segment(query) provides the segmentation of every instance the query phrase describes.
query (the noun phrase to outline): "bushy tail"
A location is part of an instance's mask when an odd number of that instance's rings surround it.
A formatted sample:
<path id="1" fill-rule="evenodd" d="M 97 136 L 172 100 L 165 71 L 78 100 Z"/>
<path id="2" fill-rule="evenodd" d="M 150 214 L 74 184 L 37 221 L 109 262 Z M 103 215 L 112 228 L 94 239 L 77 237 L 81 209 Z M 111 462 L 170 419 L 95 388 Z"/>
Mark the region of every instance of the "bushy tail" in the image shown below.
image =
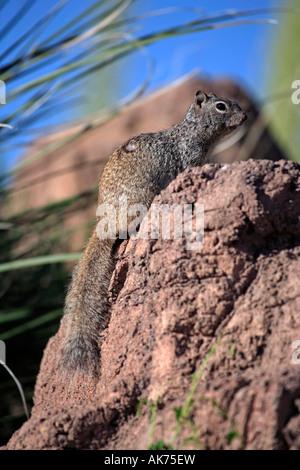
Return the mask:
<path id="1" fill-rule="evenodd" d="M 100 359 L 98 344 L 99 338 L 99 334 L 107 324 L 108 320 L 108 289 L 113 269 L 112 252 L 114 240 L 106 239 L 99 239 L 95 230 L 92 236 L 81 259 L 74 271 L 72 279 L 66 299 L 64 321 L 66 321 L 67 330 L 65 340 L 63 347 L 63 367 L 69 371 L 72 375 L 77 372 L 98 375 L 99 371 Z"/>

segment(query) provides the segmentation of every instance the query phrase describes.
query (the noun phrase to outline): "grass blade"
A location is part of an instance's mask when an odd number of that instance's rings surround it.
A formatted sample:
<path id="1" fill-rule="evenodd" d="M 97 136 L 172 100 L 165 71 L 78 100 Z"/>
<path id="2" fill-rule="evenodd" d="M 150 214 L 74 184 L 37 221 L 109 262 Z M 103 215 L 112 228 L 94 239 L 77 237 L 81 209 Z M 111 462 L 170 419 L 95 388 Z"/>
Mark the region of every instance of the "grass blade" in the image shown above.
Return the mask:
<path id="1" fill-rule="evenodd" d="M 60 10 L 68 0 L 62 0 L 57 4 L 48 12 L 46 14 L 43 18 L 39 20 L 13 43 L 0 55 L 0 62 L 14 50 L 25 40 L 33 33 L 43 24 L 48 21 L 54 13 L 55 15 L 59 8 Z M 38 0 L 33 0 L 33 3 L 37 1 Z"/>
<path id="2" fill-rule="evenodd" d="M 60 254 L 41 256 L 37 256 L 33 258 L 12 261 L 5 263 L 0 264 L 0 273 L 14 270 L 21 269 L 30 268 L 47 264 L 60 263 L 70 261 L 74 261 L 79 259 L 82 253 L 66 253 L 64 254 Z"/>
<path id="3" fill-rule="evenodd" d="M 60 317 L 63 312 L 63 308 L 59 308 L 45 314 L 20 325 L 5 332 L 0 334 L 3 341 L 7 341 L 7 340 L 17 336 L 45 324 L 50 322 Z"/>

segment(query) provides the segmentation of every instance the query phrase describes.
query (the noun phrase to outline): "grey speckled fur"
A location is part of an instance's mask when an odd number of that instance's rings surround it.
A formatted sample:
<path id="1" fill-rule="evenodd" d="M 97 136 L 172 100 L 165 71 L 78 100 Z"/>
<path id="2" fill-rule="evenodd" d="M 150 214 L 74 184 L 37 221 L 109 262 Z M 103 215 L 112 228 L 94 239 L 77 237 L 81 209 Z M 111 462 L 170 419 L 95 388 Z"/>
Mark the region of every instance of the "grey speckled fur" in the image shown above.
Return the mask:
<path id="1" fill-rule="evenodd" d="M 210 150 L 220 139 L 229 134 L 244 122 L 246 115 L 234 101 L 197 91 L 194 103 L 190 107 L 183 122 L 175 125 L 171 128 L 154 133 L 145 133 L 131 139 L 116 149 L 107 162 L 100 182 L 98 204 L 108 203 L 115 206 L 118 218 L 119 196 L 126 196 L 128 204 L 142 203 L 149 208 L 155 196 L 165 189 L 172 180 L 185 169 L 205 164 Z M 66 299 L 64 320 L 67 325 L 66 335 L 63 347 L 63 367 L 72 374 L 78 372 L 96 375 L 99 373 L 100 355 L 98 346 L 99 334 L 107 325 L 109 308 L 107 295 L 110 279 L 113 271 L 112 250 L 115 240 L 99 239 L 95 229 L 83 255 L 74 271 Z"/>

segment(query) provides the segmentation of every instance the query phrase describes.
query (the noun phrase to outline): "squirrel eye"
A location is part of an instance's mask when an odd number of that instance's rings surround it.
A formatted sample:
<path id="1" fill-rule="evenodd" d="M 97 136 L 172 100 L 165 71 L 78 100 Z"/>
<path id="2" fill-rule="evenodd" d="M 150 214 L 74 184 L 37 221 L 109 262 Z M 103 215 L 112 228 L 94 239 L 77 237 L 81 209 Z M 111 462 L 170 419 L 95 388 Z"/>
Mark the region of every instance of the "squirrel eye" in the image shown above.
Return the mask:
<path id="1" fill-rule="evenodd" d="M 216 105 L 216 109 L 222 112 L 224 112 L 227 108 L 226 104 L 223 102 L 218 102 Z"/>

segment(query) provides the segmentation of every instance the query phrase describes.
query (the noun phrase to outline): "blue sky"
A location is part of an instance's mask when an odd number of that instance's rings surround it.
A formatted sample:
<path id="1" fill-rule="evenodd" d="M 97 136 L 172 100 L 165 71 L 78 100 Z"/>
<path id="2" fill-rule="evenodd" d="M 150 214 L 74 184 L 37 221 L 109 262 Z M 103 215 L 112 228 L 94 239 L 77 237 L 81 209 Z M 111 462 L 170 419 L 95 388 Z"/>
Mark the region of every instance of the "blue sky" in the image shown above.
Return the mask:
<path id="1" fill-rule="evenodd" d="M 159 65 L 152 82 L 153 87 L 170 81 L 196 68 L 200 68 L 200 73 L 213 77 L 220 76 L 229 76 L 235 78 L 245 84 L 255 96 L 260 97 L 264 96 L 265 90 L 265 83 L 266 65 L 268 61 L 268 54 L 272 39 L 277 34 L 278 25 L 262 24 L 252 24 L 213 30 L 179 37 L 151 46 L 149 51 Z M 241 0 L 227 1 L 221 0 L 211 1 L 207 0 L 197 1 L 178 0 L 161 2 L 157 0 L 149 0 L 144 2 L 137 2 L 142 6 L 141 11 L 147 11 L 147 4 L 149 9 L 159 9 L 162 3 L 166 6 L 190 6 L 202 9 L 204 14 L 227 10 L 252 10 L 252 9 L 284 6 L 284 1 L 263 0 L 239 1 Z M 178 12 L 171 15 L 165 15 L 149 21 L 147 27 L 161 28 L 167 25 L 171 26 L 183 20 L 189 20 L 195 17 L 192 13 L 184 12 Z M 278 18 L 277 14 L 267 14 L 259 18 Z"/>
<path id="2" fill-rule="evenodd" d="M 225 76 L 234 78 L 244 85 L 258 99 L 263 98 L 267 91 L 267 74 L 271 43 L 278 30 L 278 25 L 262 24 L 251 24 L 196 33 L 165 40 L 148 47 L 148 53 L 155 63 L 155 69 L 149 90 L 165 85 L 197 68 L 201 74 L 211 77 Z M 147 0 L 134 0 L 131 13 L 135 15 L 163 8 L 173 8 L 173 12 L 148 18 L 139 23 L 139 29 L 131 31 L 133 35 L 141 33 L 145 34 L 193 20 L 201 14 L 209 14 L 227 10 L 253 10 L 259 8 L 282 7 L 287 3 L 283 0 L 236 0 L 232 1 L 220 0 L 213 1 L 205 0 L 175 0 L 171 1 Z M 147 72 L 143 54 L 138 53 L 130 59 L 123 59 L 117 69 L 111 81 L 111 90 L 107 90 L 107 95 L 115 96 L 114 85 L 118 83 L 119 97 L 125 95 L 142 81 Z M 4 51 L 16 37 L 40 19 L 46 11 L 58 2 L 58 0 L 36 0 L 31 9 L 19 24 L 17 29 L 11 29 L 4 38 L 0 38 L 0 50 Z M 94 4 L 96 0 L 69 0 L 54 20 L 41 31 L 37 40 L 41 41 L 54 31 L 87 7 Z M 0 13 L 6 24 L 19 8 L 24 4 L 26 0 L 8 0 Z M 89 87 L 84 90 L 84 102 L 95 102 L 95 87 Z M 43 125 L 53 124 L 57 121 L 55 110 L 44 117 Z M 9 109 L 10 103 L 9 96 L 10 88 L 8 83 L 7 90 L 7 104 L 0 107 L 0 120 Z M 14 151 L 6 154 L 6 169 L 19 153 Z M 280 18 L 280 15 L 270 13 L 257 18 Z M 4 63 L 12 59 L 16 51 L 14 50 L 4 58 Z M 69 112 L 65 109 L 65 118 L 71 117 Z M 101 86 L 101 76 L 99 76 L 99 86 Z M 12 137 L 12 144 L 17 138 Z M 76 117 L 73 110 L 72 117 Z"/>

